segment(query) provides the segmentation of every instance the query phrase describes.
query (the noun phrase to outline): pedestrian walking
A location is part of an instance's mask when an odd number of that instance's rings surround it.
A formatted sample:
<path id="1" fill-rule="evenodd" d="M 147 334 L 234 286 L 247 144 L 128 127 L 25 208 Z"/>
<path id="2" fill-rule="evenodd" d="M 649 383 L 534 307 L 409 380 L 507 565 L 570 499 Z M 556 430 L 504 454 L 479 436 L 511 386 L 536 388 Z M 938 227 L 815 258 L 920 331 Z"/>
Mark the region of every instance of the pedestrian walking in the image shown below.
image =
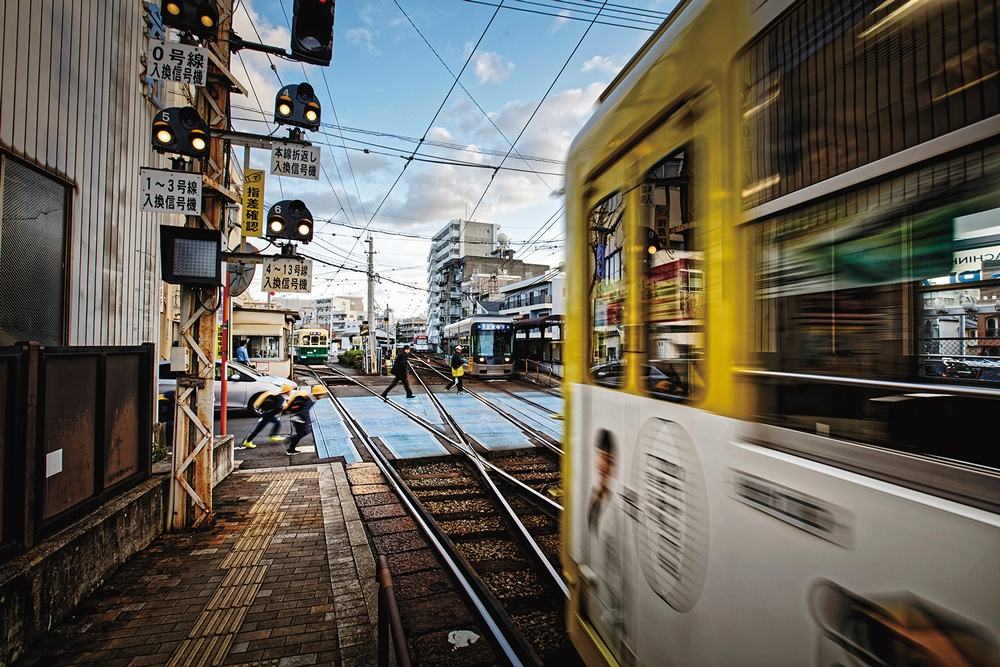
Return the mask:
<path id="1" fill-rule="evenodd" d="M 285 384 L 276 392 L 263 392 L 254 403 L 254 407 L 261 415 L 254 428 L 242 443 L 243 447 L 249 449 L 257 448 L 253 441 L 268 423 L 272 426 L 269 438 L 271 442 L 280 441 L 281 437 L 277 435 L 280 428 L 280 415 L 285 404 L 294 387 L 292 384 Z"/>
<path id="2" fill-rule="evenodd" d="M 249 365 L 249 356 L 247 347 L 248 341 L 244 339 L 236 349 L 235 352 L 235 359 L 236 361 L 244 364 Z"/>
<path id="3" fill-rule="evenodd" d="M 408 360 L 410 353 L 410 346 L 405 346 L 397 355 L 391 367 L 391 372 L 393 376 L 393 380 L 381 395 L 384 401 L 388 401 L 388 394 L 400 381 L 406 391 L 406 398 L 413 398 L 414 396 L 408 381 Z"/>
<path id="4" fill-rule="evenodd" d="M 457 385 L 457 393 L 461 393 L 464 391 L 462 379 L 464 375 L 464 370 L 465 360 L 462 356 L 462 346 L 456 346 L 452 355 L 450 363 L 452 379 L 445 388 L 446 391 Z"/>
<path id="5" fill-rule="evenodd" d="M 298 391 L 292 396 L 285 408 L 285 412 L 289 414 L 294 431 L 289 441 L 286 454 L 297 454 L 296 446 L 304 437 L 312 433 L 311 416 L 311 410 L 315 403 L 329 393 L 324 385 L 314 385 L 311 389 Z"/>

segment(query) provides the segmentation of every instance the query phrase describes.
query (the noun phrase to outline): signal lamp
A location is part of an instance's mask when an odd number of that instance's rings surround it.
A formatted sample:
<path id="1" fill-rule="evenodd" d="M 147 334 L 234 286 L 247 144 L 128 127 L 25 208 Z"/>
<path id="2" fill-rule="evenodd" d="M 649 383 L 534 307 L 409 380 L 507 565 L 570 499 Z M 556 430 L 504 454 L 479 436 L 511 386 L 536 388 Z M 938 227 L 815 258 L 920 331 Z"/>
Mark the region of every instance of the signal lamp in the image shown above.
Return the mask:
<path id="1" fill-rule="evenodd" d="M 645 228 L 646 238 L 646 250 L 649 255 L 654 255 L 661 249 L 659 236 L 655 230 L 649 228 Z"/>
<path id="2" fill-rule="evenodd" d="M 217 26 L 219 18 L 219 14 L 215 0 L 163 0 L 161 4 L 161 14 L 166 25 L 197 36 L 203 40 L 215 40 L 217 36 Z"/>
<path id="3" fill-rule="evenodd" d="M 151 139 L 153 148 L 159 152 L 168 152 L 196 158 L 203 158 L 207 156 L 209 147 L 209 129 L 206 123 L 201 119 L 196 110 L 190 107 L 173 107 L 161 110 L 153 118 Z"/>
<path id="4" fill-rule="evenodd" d="M 329 65 L 332 58 L 334 12 L 336 0 L 294 0 L 291 39 L 291 50 L 294 57 L 299 60 L 320 65 Z"/>
<path id="5" fill-rule="evenodd" d="M 275 99 L 274 123 L 295 126 L 315 131 L 319 129 L 321 120 L 321 106 L 312 86 L 307 83 L 302 83 L 285 86 L 279 91 Z"/>
<path id="6" fill-rule="evenodd" d="M 283 239 L 305 243 L 309 243 L 313 236 L 313 216 L 302 200 L 283 200 L 274 204 L 268 211 L 266 236 L 271 239 Z"/>

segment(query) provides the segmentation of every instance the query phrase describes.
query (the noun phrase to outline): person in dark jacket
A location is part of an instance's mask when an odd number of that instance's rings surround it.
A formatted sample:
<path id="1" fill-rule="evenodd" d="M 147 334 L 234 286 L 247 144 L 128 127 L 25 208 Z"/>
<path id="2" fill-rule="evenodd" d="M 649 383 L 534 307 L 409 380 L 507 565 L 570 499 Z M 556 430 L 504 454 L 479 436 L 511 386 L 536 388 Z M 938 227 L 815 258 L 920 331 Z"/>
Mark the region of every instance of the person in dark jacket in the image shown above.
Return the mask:
<path id="1" fill-rule="evenodd" d="M 297 453 L 296 446 L 306 435 L 312 433 L 311 416 L 311 410 L 315 403 L 330 392 L 322 385 L 315 385 L 310 388 L 294 393 L 283 410 L 290 415 L 290 419 L 294 432 L 289 441 L 286 453 L 291 455 Z"/>
<path id="2" fill-rule="evenodd" d="M 389 392 L 401 381 L 406 392 L 406 398 L 413 398 L 414 395 L 408 382 L 408 359 L 410 352 L 410 347 L 406 345 L 396 357 L 391 368 L 391 372 L 393 376 L 393 380 L 381 395 L 383 400 L 387 401 Z"/>
<path id="3" fill-rule="evenodd" d="M 465 359 L 461 356 L 462 350 L 462 346 L 456 346 L 450 362 L 452 379 L 445 388 L 446 391 L 457 385 L 458 393 L 464 392 L 462 379 L 464 374 Z"/>
<path id="4" fill-rule="evenodd" d="M 270 436 L 270 441 L 277 441 L 281 439 L 277 434 L 280 428 L 280 414 L 290 393 L 294 387 L 290 384 L 284 384 L 278 392 L 265 392 L 255 401 L 254 406 L 261 415 L 253 430 L 241 443 L 244 448 L 252 449 L 256 447 L 253 440 L 264 428 L 268 423 L 272 425 Z"/>

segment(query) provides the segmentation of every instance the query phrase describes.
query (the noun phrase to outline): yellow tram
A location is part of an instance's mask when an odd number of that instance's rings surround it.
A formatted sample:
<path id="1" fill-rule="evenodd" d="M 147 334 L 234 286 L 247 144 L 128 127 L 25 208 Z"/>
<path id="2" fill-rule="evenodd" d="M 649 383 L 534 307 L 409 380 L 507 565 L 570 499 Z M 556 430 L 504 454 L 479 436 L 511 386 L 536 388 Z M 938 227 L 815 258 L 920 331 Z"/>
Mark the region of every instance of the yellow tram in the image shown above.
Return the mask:
<path id="1" fill-rule="evenodd" d="M 996 0 L 685 0 L 611 84 L 570 150 L 567 169 L 568 307 L 565 342 L 567 425 L 562 559 L 571 590 L 569 635 L 588 665 L 756 665 L 995 664 L 1000 650 L 1000 451 L 995 423 L 1000 410 L 1000 9 Z"/>

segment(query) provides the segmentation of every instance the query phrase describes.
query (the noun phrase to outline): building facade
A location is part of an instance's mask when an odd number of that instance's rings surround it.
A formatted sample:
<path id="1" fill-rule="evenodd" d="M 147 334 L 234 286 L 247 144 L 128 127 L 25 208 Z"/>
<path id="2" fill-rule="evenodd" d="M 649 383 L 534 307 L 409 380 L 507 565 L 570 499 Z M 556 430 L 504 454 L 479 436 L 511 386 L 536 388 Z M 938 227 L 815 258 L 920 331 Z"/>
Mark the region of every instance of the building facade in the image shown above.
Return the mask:
<path id="1" fill-rule="evenodd" d="M 34 2 L 6 2 L 6 11 L 0 16 L 2 72 L 0 110 L 0 259 L 8 286 L 0 295 L 0 346 L 27 339 L 50 345 L 133 345 L 157 341 L 161 299 L 158 230 L 160 223 L 183 224 L 184 218 L 141 212 L 139 167 L 167 167 L 167 161 L 152 150 L 148 131 L 163 92 L 143 77 L 147 27 L 144 3 L 133 0 L 112 0 L 96 5 L 38 0 Z"/>
<path id="2" fill-rule="evenodd" d="M 489 258 L 497 249 L 498 224 L 455 219 L 449 222 L 433 236 L 428 257 L 428 300 L 427 335 L 431 344 L 438 344 L 444 326 L 462 317 L 461 280 L 453 287 L 448 278 L 462 263 L 463 258 L 474 257 Z"/>

